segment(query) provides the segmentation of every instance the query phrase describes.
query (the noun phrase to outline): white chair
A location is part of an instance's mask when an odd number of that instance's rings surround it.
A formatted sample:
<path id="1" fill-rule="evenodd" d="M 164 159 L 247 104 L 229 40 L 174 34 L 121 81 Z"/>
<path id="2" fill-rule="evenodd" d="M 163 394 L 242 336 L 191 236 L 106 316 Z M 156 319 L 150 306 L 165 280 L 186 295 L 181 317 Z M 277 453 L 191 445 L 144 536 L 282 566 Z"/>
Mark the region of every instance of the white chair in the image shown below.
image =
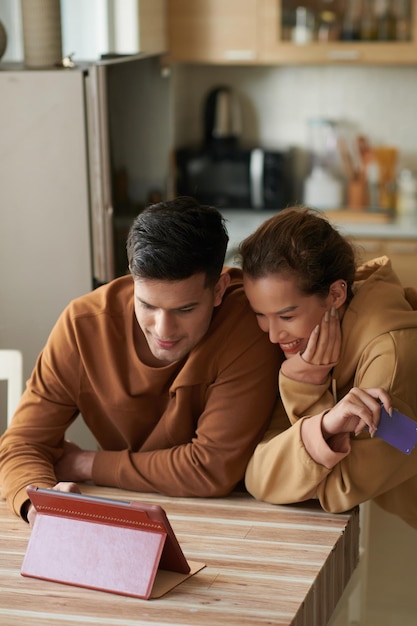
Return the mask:
<path id="1" fill-rule="evenodd" d="M 9 425 L 23 391 L 23 361 L 22 354 L 19 350 L 9 349 L 0 349 L 0 380 L 7 380 L 7 425 Z"/>

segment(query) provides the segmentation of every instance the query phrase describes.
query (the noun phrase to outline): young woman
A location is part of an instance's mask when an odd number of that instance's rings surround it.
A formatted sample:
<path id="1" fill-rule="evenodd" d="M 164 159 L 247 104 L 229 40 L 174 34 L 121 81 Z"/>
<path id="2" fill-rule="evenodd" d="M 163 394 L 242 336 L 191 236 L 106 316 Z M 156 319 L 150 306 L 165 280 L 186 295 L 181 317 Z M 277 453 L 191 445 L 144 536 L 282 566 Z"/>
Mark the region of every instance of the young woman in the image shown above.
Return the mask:
<path id="1" fill-rule="evenodd" d="M 286 358 L 281 367 L 279 378 L 280 397 L 268 432 L 257 448 L 247 468 L 246 483 L 248 490 L 257 498 L 279 504 L 295 502 L 317 497 L 325 510 L 341 512 L 371 498 L 385 509 L 396 514 L 417 529 L 417 446 L 408 456 L 376 436 L 382 404 L 391 415 L 393 406 L 417 422 L 417 292 L 403 287 L 392 269 L 388 258 L 382 257 L 356 268 L 354 249 L 319 213 L 306 208 L 294 207 L 283 210 L 265 222 L 240 245 L 245 291 L 260 326 L 282 350 Z"/>

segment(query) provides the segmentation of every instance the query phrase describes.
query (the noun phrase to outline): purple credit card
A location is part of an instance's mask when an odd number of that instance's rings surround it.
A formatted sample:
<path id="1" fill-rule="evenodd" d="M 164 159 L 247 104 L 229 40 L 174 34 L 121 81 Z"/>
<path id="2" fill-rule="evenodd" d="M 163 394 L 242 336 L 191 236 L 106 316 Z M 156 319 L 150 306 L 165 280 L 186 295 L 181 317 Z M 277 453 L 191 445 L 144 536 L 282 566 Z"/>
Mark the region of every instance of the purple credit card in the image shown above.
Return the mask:
<path id="1" fill-rule="evenodd" d="M 417 442 L 417 423 L 394 408 L 391 417 L 382 405 L 381 407 L 381 415 L 379 424 L 375 435 L 385 441 L 405 454 L 410 454 Z"/>

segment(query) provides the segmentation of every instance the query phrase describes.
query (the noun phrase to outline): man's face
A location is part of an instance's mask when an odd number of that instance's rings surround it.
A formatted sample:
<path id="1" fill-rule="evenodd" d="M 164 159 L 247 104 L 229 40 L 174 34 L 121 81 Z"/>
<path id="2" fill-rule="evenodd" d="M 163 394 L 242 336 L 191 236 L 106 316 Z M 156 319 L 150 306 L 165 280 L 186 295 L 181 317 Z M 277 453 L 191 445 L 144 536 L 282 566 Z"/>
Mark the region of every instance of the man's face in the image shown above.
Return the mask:
<path id="1" fill-rule="evenodd" d="M 189 353 L 205 335 L 210 325 L 214 307 L 220 305 L 224 292 L 229 280 L 228 275 L 222 275 L 214 287 L 205 287 L 205 273 L 198 273 L 184 280 L 176 281 L 141 279 L 134 276 L 134 290 L 135 312 L 136 318 L 143 332 L 152 355 L 163 365 L 178 361 Z"/>

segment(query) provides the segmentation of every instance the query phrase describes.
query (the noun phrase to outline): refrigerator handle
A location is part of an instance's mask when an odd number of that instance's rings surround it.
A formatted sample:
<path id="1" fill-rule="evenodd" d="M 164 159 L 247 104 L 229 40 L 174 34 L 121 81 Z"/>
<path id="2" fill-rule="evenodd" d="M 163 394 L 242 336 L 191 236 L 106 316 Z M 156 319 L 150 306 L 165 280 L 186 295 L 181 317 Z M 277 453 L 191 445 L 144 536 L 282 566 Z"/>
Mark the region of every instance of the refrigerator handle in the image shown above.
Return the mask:
<path id="1" fill-rule="evenodd" d="M 85 83 L 87 126 L 87 148 L 89 167 L 90 199 L 90 212 L 92 244 L 93 272 L 94 282 L 96 286 L 107 283 L 115 277 L 114 246 L 114 222 L 112 199 L 112 189 L 110 155 L 110 146 L 108 120 L 106 67 L 94 64 L 88 67 L 85 77 Z"/>

